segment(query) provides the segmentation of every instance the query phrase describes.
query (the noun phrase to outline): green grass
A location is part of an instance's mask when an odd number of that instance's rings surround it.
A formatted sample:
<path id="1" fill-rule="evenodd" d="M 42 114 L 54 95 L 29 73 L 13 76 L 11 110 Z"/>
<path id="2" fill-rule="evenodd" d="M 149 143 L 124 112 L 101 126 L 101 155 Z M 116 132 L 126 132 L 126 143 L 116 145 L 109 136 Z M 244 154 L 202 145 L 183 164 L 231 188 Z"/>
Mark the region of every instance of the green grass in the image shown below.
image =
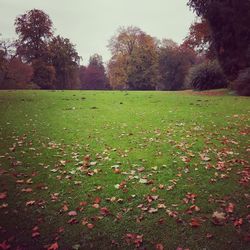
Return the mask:
<path id="1" fill-rule="evenodd" d="M 162 244 L 165 249 L 174 249 L 178 247 L 194 249 L 246 249 L 250 247 L 247 238 L 250 234 L 249 211 L 250 198 L 249 183 L 242 185 L 238 182 L 243 177 L 249 181 L 249 168 L 247 168 L 249 157 L 249 116 L 250 99 L 236 96 L 201 96 L 183 92 L 150 92 L 52 91 L 0 91 L 0 192 L 3 196 L 0 202 L 0 244 L 4 242 L 13 249 L 43 249 L 58 241 L 59 249 L 136 249 L 136 240 L 128 240 L 127 234 L 143 235 L 142 242 L 137 242 L 140 249 L 155 249 L 156 244 Z M 216 211 L 224 211 L 226 218 L 222 226 L 213 225 L 212 215 Z M 97 164 L 84 171 L 78 170 L 85 155 L 90 155 L 90 161 Z M 197 194 L 196 200 L 187 200 L 187 205 L 183 200 L 188 193 Z M 197 228 L 190 226 L 191 218 L 198 218 L 201 222 Z M 187 210 L 192 205 L 198 206 L 201 210 L 188 215 Z M 232 214 L 225 211 L 229 203 L 236 204 Z M 101 197 L 99 208 L 93 208 L 95 197 Z M 32 229 L 37 225 L 40 236 L 32 237 Z M 168 215 L 168 210 L 178 213 L 176 219 Z M 151 208 L 157 208 L 158 204 L 164 204 L 166 208 L 160 208 L 152 213 Z M 120 173 L 114 173 L 112 166 L 119 165 Z M 239 226 L 233 225 L 241 217 L 244 223 Z M 82 220 L 94 225 L 94 229 L 89 229 Z M 76 211 L 78 215 L 72 217 L 68 215 L 68 211 Z M 104 215 L 100 212 L 104 206 L 110 212 Z M 71 218 L 77 219 L 77 224 L 68 224 Z M 224 168 L 218 168 L 218 162 L 223 162 Z M 80 206 L 79 202 L 87 202 L 86 206 Z M 34 201 L 32 205 L 27 205 L 27 201 Z M 204 154 L 208 159 L 201 158 L 200 154 Z M 191 162 L 184 162 L 186 156 Z M 206 234 L 213 234 L 211 240 Z M 147 184 L 141 183 L 147 179 Z"/>

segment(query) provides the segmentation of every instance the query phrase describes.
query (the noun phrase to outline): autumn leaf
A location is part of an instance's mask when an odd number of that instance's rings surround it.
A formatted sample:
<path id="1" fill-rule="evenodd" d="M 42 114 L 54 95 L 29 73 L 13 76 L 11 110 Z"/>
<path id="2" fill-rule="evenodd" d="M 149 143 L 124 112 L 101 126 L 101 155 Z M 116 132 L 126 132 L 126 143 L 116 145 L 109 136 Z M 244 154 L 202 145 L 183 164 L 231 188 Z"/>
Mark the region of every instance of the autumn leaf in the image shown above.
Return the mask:
<path id="1" fill-rule="evenodd" d="M 38 231 L 34 231 L 33 233 L 32 231 L 32 238 L 35 238 L 40 236 L 40 233 Z"/>
<path id="2" fill-rule="evenodd" d="M 215 211 L 212 216 L 212 222 L 216 225 L 224 225 L 226 221 L 225 213 L 221 212 Z"/>
<path id="3" fill-rule="evenodd" d="M 75 211 L 71 211 L 67 213 L 69 214 L 67 215 L 72 216 L 77 216 L 77 212 Z"/>
<path id="4" fill-rule="evenodd" d="M 201 220 L 198 218 L 192 218 L 189 224 L 190 225 L 192 225 L 190 226 L 196 228 L 199 227 L 201 224 Z"/>
<path id="5" fill-rule="evenodd" d="M 211 160 L 212 159 L 207 156 L 208 155 L 202 154 L 200 154 L 201 159 L 202 161 L 206 161 L 206 162 Z"/>
<path id="6" fill-rule="evenodd" d="M 125 239 L 127 243 L 128 244 L 129 244 L 133 243 L 136 247 L 140 247 L 142 245 L 143 239 L 143 235 L 133 234 L 134 233 L 130 233 L 126 234 L 126 235 Z"/>
<path id="7" fill-rule="evenodd" d="M 11 245 L 8 244 L 7 241 L 2 241 L 4 242 L 0 243 L 0 246 L 1 250 L 6 250 L 11 248 Z"/>
<path id="8" fill-rule="evenodd" d="M 94 227 L 94 225 L 90 223 L 88 223 L 87 226 L 89 229 L 93 229 Z"/>
<path id="9" fill-rule="evenodd" d="M 4 192 L 0 193 L 0 200 L 6 199 L 7 197 L 7 192 Z"/>
<path id="10" fill-rule="evenodd" d="M 234 221 L 234 226 L 236 227 L 240 227 L 243 223 L 243 219 L 241 218 L 237 219 Z"/>
<path id="11" fill-rule="evenodd" d="M 214 237 L 213 234 L 209 233 L 207 233 L 206 236 L 207 239 L 212 239 Z"/>
<path id="12" fill-rule="evenodd" d="M 84 201 L 82 202 L 81 203 L 80 201 L 79 206 L 83 207 L 87 205 L 88 203 Z"/>
<path id="13" fill-rule="evenodd" d="M 101 198 L 100 197 L 96 197 L 94 200 L 94 204 L 99 204 L 101 202 Z"/>
<path id="14" fill-rule="evenodd" d="M 71 224 L 75 224 L 79 223 L 77 219 L 75 218 L 73 218 L 67 221 L 69 222 L 66 223 Z"/>
<path id="15" fill-rule="evenodd" d="M 31 188 L 25 188 L 20 191 L 22 192 L 29 193 L 33 192 L 33 189 Z"/>
<path id="16" fill-rule="evenodd" d="M 149 208 L 148 213 L 152 213 L 150 214 L 158 212 L 158 209 L 156 208 Z"/>
<path id="17" fill-rule="evenodd" d="M 103 207 L 100 209 L 100 213 L 105 216 L 110 214 L 110 213 L 107 207 Z"/>
<path id="18" fill-rule="evenodd" d="M 233 213 L 235 208 L 235 204 L 231 203 L 229 203 L 227 207 L 225 209 L 227 213 Z"/>
<path id="19" fill-rule="evenodd" d="M 36 201 L 35 200 L 31 200 L 26 202 L 26 206 L 30 206 L 34 205 Z"/>
<path id="20" fill-rule="evenodd" d="M 55 250 L 59 249 L 59 246 L 57 242 L 56 242 L 52 244 L 46 249 L 49 250 Z"/>

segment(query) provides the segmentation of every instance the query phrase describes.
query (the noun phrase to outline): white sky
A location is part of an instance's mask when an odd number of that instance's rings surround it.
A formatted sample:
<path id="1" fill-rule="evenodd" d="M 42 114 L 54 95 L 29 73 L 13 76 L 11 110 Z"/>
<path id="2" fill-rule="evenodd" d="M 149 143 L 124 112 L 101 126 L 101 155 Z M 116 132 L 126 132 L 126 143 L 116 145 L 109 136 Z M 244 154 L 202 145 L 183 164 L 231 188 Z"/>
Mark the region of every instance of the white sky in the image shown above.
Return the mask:
<path id="1" fill-rule="evenodd" d="M 187 35 L 190 24 L 194 21 L 195 16 L 186 5 L 187 0 L 0 0 L 0 32 L 3 38 L 16 38 L 14 24 L 15 17 L 31 9 L 35 8 L 43 10 L 49 15 L 53 22 L 56 35 L 60 34 L 62 36 L 70 39 L 72 43 L 76 45 L 76 48 L 79 54 L 83 59 L 83 64 L 87 64 L 89 57 L 95 53 L 101 54 L 104 61 L 109 61 L 110 55 L 107 45 L 109 40 L 115 33 L 119 26 L 127 26 L 132 25 L 140 28 L 151 36 L 159 38 L 170 38 L 179 43 L 181 43 L 185 36 Z"/>

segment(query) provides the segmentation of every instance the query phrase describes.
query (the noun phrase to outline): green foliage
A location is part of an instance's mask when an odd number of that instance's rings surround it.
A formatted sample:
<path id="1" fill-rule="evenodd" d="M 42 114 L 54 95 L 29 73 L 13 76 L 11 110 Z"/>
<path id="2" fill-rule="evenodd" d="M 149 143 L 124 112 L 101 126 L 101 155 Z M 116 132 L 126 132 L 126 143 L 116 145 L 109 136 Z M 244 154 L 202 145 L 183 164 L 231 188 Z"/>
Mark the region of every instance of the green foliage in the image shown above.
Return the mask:
<path id="1" fill-rule="evenodd" d="M 240 72 L 237 78 L 234 82 L 233 84 L 233 88 L 237 91 L 237 93 L 241 95 L 250 96 L 250 67 L 240 71 Z"/>
<path id="2" fill-rule="evenodd" d="M 49 44 L 49 60 L 55 69 L 56 73 L 56 75 L 55 88 L 60 89 L 72 89 L 74 85 L 77 81 L 76 77 L 77 77 L 78 66 L 80 58 L 74 46 L 69 39 L 61 37 L 62 36 L 55 36 L 57 37 L 53 37 Z"/>
<path id="3" fill-rule="evenodd" d="M 222 70 L 217 61 L 213 61 L 211 62 L 206 62 L 196 65 L 191 68 L 187 77 L 187 84 L 193 88 L 199 90 L 215 89 L 219 88 L 223 88 L 227 86 L 227 82 Z"/>
<path id="4" fill-rule="evenodd" d="M 55 69 L 52 65 L 48 65 L 42 61 L 36 60 L 34 61 L 33 62 L 33 66 L 35 83 L 42 89 L 52 89 L 54 88 L 54 84 L 56 73 Z"/>
<path id="5" fill-rule="evenodd" d="M 156 84 L 159 80 L 159 74 L 157 60 L 158 60 L 157 53 L 155 49 L 146 44 L 144 45 L 139 46 L 141 47 L 134 48 L 128 60 L 127 75 L 127 84 L 129 89 L 136 90 L 150 90 L 155 89 Z"/>
<path id="6" fill-rule="evenodd" d="M 160 81 L 157 88 L 164 90 L 179 90 L 184 88 L 184 81 L 189 68 L 195 63 L 196 56 L 193 50 L 188 48 L 180 47 L 176 44 L 169 45 L 165 43 L 165 46 L 160 48 L 159 55 L 159 63 Z"/>

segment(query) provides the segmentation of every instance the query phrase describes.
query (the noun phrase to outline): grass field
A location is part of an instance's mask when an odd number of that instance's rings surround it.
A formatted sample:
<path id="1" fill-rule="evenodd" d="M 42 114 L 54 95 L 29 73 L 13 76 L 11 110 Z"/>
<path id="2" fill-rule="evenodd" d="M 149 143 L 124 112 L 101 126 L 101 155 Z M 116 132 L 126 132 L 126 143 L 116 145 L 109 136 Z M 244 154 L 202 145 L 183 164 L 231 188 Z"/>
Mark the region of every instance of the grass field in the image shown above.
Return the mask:
<path id="1" fill-rule="evenodd" d="M 249 164 L 250 98 L 226 95 L 222 96 L 200 95 L 182 92 L 50 91 L 0 91 L 0 98 L 0 235 L 0 248 L 5 249 L 133 249 L 242 249 L 250 249 L 250 173 Z"/>

